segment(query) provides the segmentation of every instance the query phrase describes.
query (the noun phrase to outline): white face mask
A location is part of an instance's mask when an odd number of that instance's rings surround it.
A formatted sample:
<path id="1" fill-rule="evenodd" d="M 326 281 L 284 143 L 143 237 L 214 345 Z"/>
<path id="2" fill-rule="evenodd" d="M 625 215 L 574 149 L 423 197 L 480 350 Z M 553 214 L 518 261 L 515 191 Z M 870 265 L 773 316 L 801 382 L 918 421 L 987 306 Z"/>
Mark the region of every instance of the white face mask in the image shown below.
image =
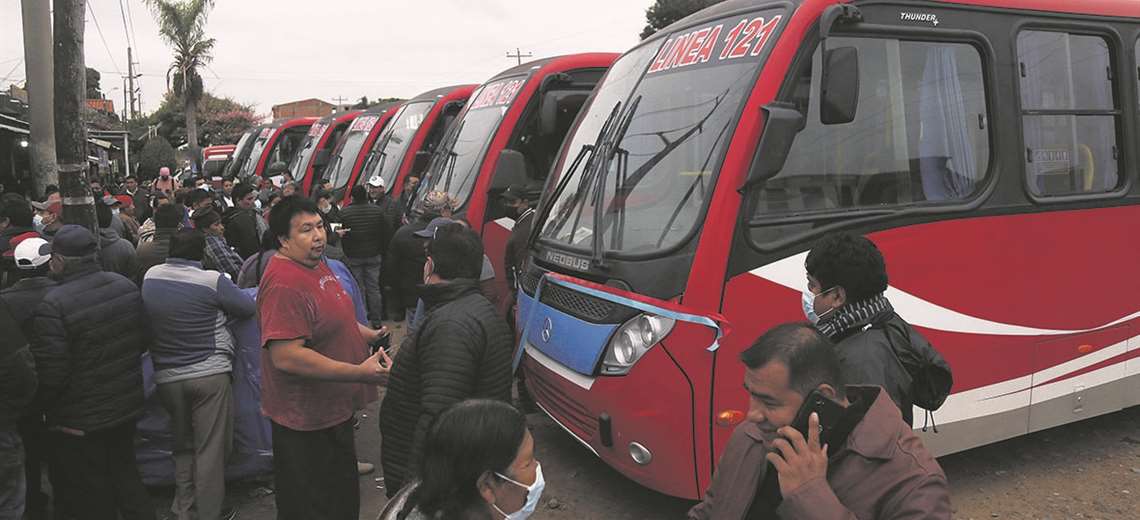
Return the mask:
<path id="1" fill-rule="evenodd" d="M 814 303 L 816 298 L 836 288 L 832 287 L 817 294 L 812 293 L 810 289 L 804 289 L 802 296 L 802 305 L 805 316 L 811 323 L 816 324 L 825 316 L 834 311 L 834 308 L 830 309 L 822 314 L 817 315 L 814 309 Z"/>
<path id="2" fill-rule="evenodd" d="M 529 517 L 535 512 L 545 486 L 544 478 L 541 469 L 541 465 L 536 462 L 536 478 L 534 483 L 529 486 L 525 485 L 496 472 L 497 475 L 511 483 L 523 488 L 527 490 L 527 498 L 522 508 L 514 513 L 508 514 L 504 512 L 496 505 L 492 503 L 492 507 L 498 512 L 504 516 L 505 520 L 523 520 Z"/>
<path id="3" fill-rule="evenodd" d="M 121 210 L 118 208 L 112 208 L 111 211 L 112 215 L 119 215 Z"/>
<path id="4" fill-rule="evenodd" d="M 33 218 L 33 227 L 37 233 L 43 233 L 46 226 L 44 222 L 44 217 L 40 214 L 35 214 Z"/>

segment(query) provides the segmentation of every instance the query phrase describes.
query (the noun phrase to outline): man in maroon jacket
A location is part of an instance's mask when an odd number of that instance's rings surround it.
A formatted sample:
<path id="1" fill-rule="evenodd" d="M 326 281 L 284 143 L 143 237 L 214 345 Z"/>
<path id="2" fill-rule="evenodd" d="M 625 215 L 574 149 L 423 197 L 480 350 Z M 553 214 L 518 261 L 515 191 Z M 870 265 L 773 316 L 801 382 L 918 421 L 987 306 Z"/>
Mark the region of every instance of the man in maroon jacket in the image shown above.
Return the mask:
<path id="1" fill-rule="evenodd" d="M 747 420 L 734 431 L 703 501 L 688 512 L 690 519 L 744 520 L 764 518 L 828 520 L 866 518 L 882 520 L 951 519 L 948 484 L 944 473 L 913 432 L 885 391 L 876 386 L 843 386 L 833 345 L 809 323 L 791 323 L 772 328 L 740 356 L 746 367 L 744 385 L 751 398 Z M 808 422 L 807 439 L 791 425 L 806 396 L 814 390 L 837 403 L 842 410 L 826 434 L 826 443 L 820 444 L 819 417 L 813 413 Z"/>

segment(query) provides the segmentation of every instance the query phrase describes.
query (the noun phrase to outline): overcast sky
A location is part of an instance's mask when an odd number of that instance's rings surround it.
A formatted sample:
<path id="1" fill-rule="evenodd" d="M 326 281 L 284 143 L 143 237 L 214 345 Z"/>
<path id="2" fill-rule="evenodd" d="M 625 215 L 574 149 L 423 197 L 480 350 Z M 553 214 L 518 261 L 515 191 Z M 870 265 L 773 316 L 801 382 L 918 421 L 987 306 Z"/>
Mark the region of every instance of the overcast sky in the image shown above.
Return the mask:
<path id="1" fill-rule="evenodd" d="M 217 0 L 208 20 L 208 34 L 217 39 L 213 61 L 203 74 L 208 92 L 255 104 L 260 114 L 268 114 L 273 104 L 314 97 L 335 103 L 338 97 L 354 101 L 362 97 L 409 97 L 440 86 L 461 83 L 480 83 L 517 62 L 504 55 L 518 47 L 535 58 L 570 53 L 598 51 L 624 52 L 637 43 L 649 0 L 366 0 Z M 130 33 L 141 81 L 143 109 L 149 112 L 158 106 L 165 90 L 165 75 L 172 54 L 160 39 L 152 16 L 141 0 L 90 0 L 85 36 L 86 65 L 102 72 L 102 90 L 121 112 L 123 100 L 122 77 L 127 71 L 126 47 Z M 0 0 L 0 89 L 24 80 L 22 27 L 19 0 Z"/>

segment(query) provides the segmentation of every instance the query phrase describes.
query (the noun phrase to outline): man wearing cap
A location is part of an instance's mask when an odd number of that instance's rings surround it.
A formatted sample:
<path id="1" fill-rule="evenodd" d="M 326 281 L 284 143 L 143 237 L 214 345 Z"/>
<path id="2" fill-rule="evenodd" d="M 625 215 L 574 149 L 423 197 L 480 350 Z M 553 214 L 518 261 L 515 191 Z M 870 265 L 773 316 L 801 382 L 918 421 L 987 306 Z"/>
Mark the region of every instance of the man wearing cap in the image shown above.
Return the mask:
<path id="1" fill-rule="evenodd" d="M 120 210 L 116 216 L 122 223 L 126 232 L 123 237 L 135 245 L 139 240 L 140 223 L 136 218 L 137 210 L 132 199 L 126 195 L 116 195 L 115 198 L 120 202 L 119 206 Z"/>
<path id="2" fill-rule="evenodd" d="M 351 193 L 352 203 L 341 211 L 340 216 L 344 234 L 341 243 L 346 262 L 359 286 L 364 289 L 369 321 L 377 328 L 383 318 L 382 299 L 379 286 L 384 248 L 388 233 L 388 224 L 383 209 L 379 206 L 369 203 L 368 194 L 363 186 L 353 186 Z"/>
<path id="3" fill-rule="evenodd" d="M 432 421 L 450 405 L 471 398 L 496 399 L 509 403 L 511 392 L 511 351 L 513 336 L 490 302 L 481 293 L 478 282 L 482 268 L 483 246 L 477 234 L 456 223 L 437 226 L 427 247 L 428 259 L 421 274 L 420 293 L 426 304 L 421 330 L 408 336 L 399 351 L 393 365 L 390 382 L 381 406 L 379 420 L 382 439 L 381 457 L 388 497 L 396 495 L 403 483 L 413 480 L 423 454 L 424 442 Z"/>
<path id="4" fill-rule="evenodd" d="M 211 208 L 207 208 L 197 211 L 193 216 L 194 227 L 205 235 L 205 248 L 203 264 L 204 268 L 221 272 L 228 275 L 231 281 L 235 281 L 241 269 L 242 259 L 229 245 L 225 238 L 225 227 L 218 213 Z"/>
<path id="5" fill-rule="evenodd" d="M 133 447 L 135 424 L 143 409 L 142 366 L 140 356 L 151 341 L 146 327 L 138 326 L 146 320 L 138 287 L 121 275 L 102 271 L 96 258 L 96 238 L 90 231 L 78 225 L 64 225 L 41 253 L 51 252 L 50 269 L 58 285 L 47 293 L 35 312 L 32 328 L 37 340 L 32 349 L 39 377 L 38 404 L 45 410 L 49 459 L 57 511 L 69 518 L 123 518 L 154 519 L 154 511 L 137 470 Z"/>
<path id="6" fill-rule="evenodd" d="M 15 324 L 30 344 L 37 341 L 32 325 L 33 312 L 47 293 L 56 286 L 56 282 L 49 278 L 49 266 L 50 254 L 47 250 L 48 242 L 37 235 L 31 233 L 14 237 L 13 259 L 18 279 L 11 287 L 0 291 L 0 307 L 7 307 L 12 314 Z M 19 429 L 24 444 L 25 470 L 27 491 L 26 496 L 26 507 L 31 518 L 41 518 L 47 503 L 45 496 L 41 491 L 41 470 L 45 449 L 45 436 L 42 411 L 32 407 L 22 418 Z"/>
<path id="7" fill-rule="evenodd" d="M 154 191 L 166 193 L 169 196 L 173 196 L 174 191 L 181 187 L 180 183 L 175 179 L 173 177 L 169 168 L 164 166 L 160 168 L 158 177 L 154 182 Z"/>
<path id="8" fill-rule="evenodd" d="M 99 237 L 100 249 L 98 254 L 101 265 L 104 271 L 117 273 L 132 279 L 138 271 L 138 263 L 134 246 L 116 231 L 113 224 L 121 221 L 112 213 L 113 209 L 109 202 L 119 202 L 110 196 L 106 196 L 102 203 L 96 206 L 96 215 L 99 226 Z"/>
<path id="9" fill-rule="evenodd" d="M 121 208 L 121 202 L 112 195 L 104 195 L 96 201 L 105 206 L 111 209 L 111 213 L 115 218 L 111 220 L 107 227 L 115 231 L 118 236 L 122 238 L 128 238 L 125 227 L 122 221 L 118 218 L 118 214 Z M 99 227 L 106 227 L 101 225 Z"/>
<path id="10" fill-rule="evenodd" d="M 433 219 L 441 217 L 450 218 L 454 209 L 452 198 L 445 193 L 439 191 L 428 193 L 420 206 L 420 214 L 417 219 L 399 228 L 389 243 L 387 262 L 389 266 L 393 290 L 399 305 L 392 307 L 395 311 L 403 313 L 405 319 L 414 314 L 418 297 L 416 286 L 422 281 L 422 273 L 426 258 L 424 250 L 427 238 L 415 234 L 424 230 Z"/>
<path id="11" fill-rule="evenodd" d="M 368 186 L 368 195 L 371 203 L 379 207 L 383 212 L 386 225 L 386 239 L 383 245 L 386 251 L 387 246 L 387 242 L 400 224 L 400 209 L 397 202 L 388 194 L 387 187 L 382 177 L 378 175 L 369 179 Z"/>
<path id="12" fill-rule="evenodd" d="M 124 179 L 122 195 L 125 195 L 131 199 L 130 204 L 124 204 L 124 207 L 131 206 L 135 208 L 136 216 L 139 221 L 145 221 L 150 215 L 150 195 L 149 191 L 139 185 L 138 178 L 133 175 L 129 175 Z"/>

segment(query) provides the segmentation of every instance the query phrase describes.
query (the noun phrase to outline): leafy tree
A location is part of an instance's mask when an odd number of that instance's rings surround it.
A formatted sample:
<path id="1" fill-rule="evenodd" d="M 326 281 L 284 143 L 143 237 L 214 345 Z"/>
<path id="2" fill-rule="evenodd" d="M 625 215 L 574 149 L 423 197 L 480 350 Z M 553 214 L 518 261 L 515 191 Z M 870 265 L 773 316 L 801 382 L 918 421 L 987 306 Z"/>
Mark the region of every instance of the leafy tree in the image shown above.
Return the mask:
<path id="1" fill-rule="evenodd" d="M 665 27 L 709 6 L 722 2 L 724 0 L 656 0 L 646 11 L 646 17 L 647 23 L 640 35 L 641 39 L 646 39 Z"/>
<path id="2" fill-rule="evenodd" d="M 100 86 L 101 74 L 93 68 L 87 67 L 86 70 L 86 99 L 103 99 L 103 94 Z"/>
<path id="3" fill-rule="evenodd" d="M 199 124 L 200 144 L 204 146 L 236 143 L 244 131 L 260 122 L 261 118 L 256 115 L 252 105 L 246 105 L 225 97 L 217 97 L 209 93 L 204 93 L 198 104 L 195 116 Z M 177 147 L 188 142 L 187 122 L 180 98 L 172 94 L 168 94 L 159 108 L 147 117 L 147 124 L 156 126 L 158 134 Z"/>
<path id="4" fill-rule="evenodd" d="M 173 172 L 176 168 L 175 150 L 168 141 L 160 136 L 156 136 L 149 139 L 143 147 L 139 157 L 136 170 L 141 178 L 147 179 L 156 177 L 160 168 L 164 166 L 169 167 Z"/>
<path id="5" fill-rule="evenodd" d="M 199 69 L 206 66 L 211 60 L 215 39 L 206 37 L 205 27 L 209 11 L 214 5 L 214 0 L 143 0 L 151 9 L 158 25 L 160 36 L 174 50 L 174 59 L 167 72 L 167 81 L 172 92 L 181 98 L 184 109 L 188 142 L 191 150 L 196 152 L 199 148 L 197 118 L 197 106 L 204 93 L 203 81 Z"/>

